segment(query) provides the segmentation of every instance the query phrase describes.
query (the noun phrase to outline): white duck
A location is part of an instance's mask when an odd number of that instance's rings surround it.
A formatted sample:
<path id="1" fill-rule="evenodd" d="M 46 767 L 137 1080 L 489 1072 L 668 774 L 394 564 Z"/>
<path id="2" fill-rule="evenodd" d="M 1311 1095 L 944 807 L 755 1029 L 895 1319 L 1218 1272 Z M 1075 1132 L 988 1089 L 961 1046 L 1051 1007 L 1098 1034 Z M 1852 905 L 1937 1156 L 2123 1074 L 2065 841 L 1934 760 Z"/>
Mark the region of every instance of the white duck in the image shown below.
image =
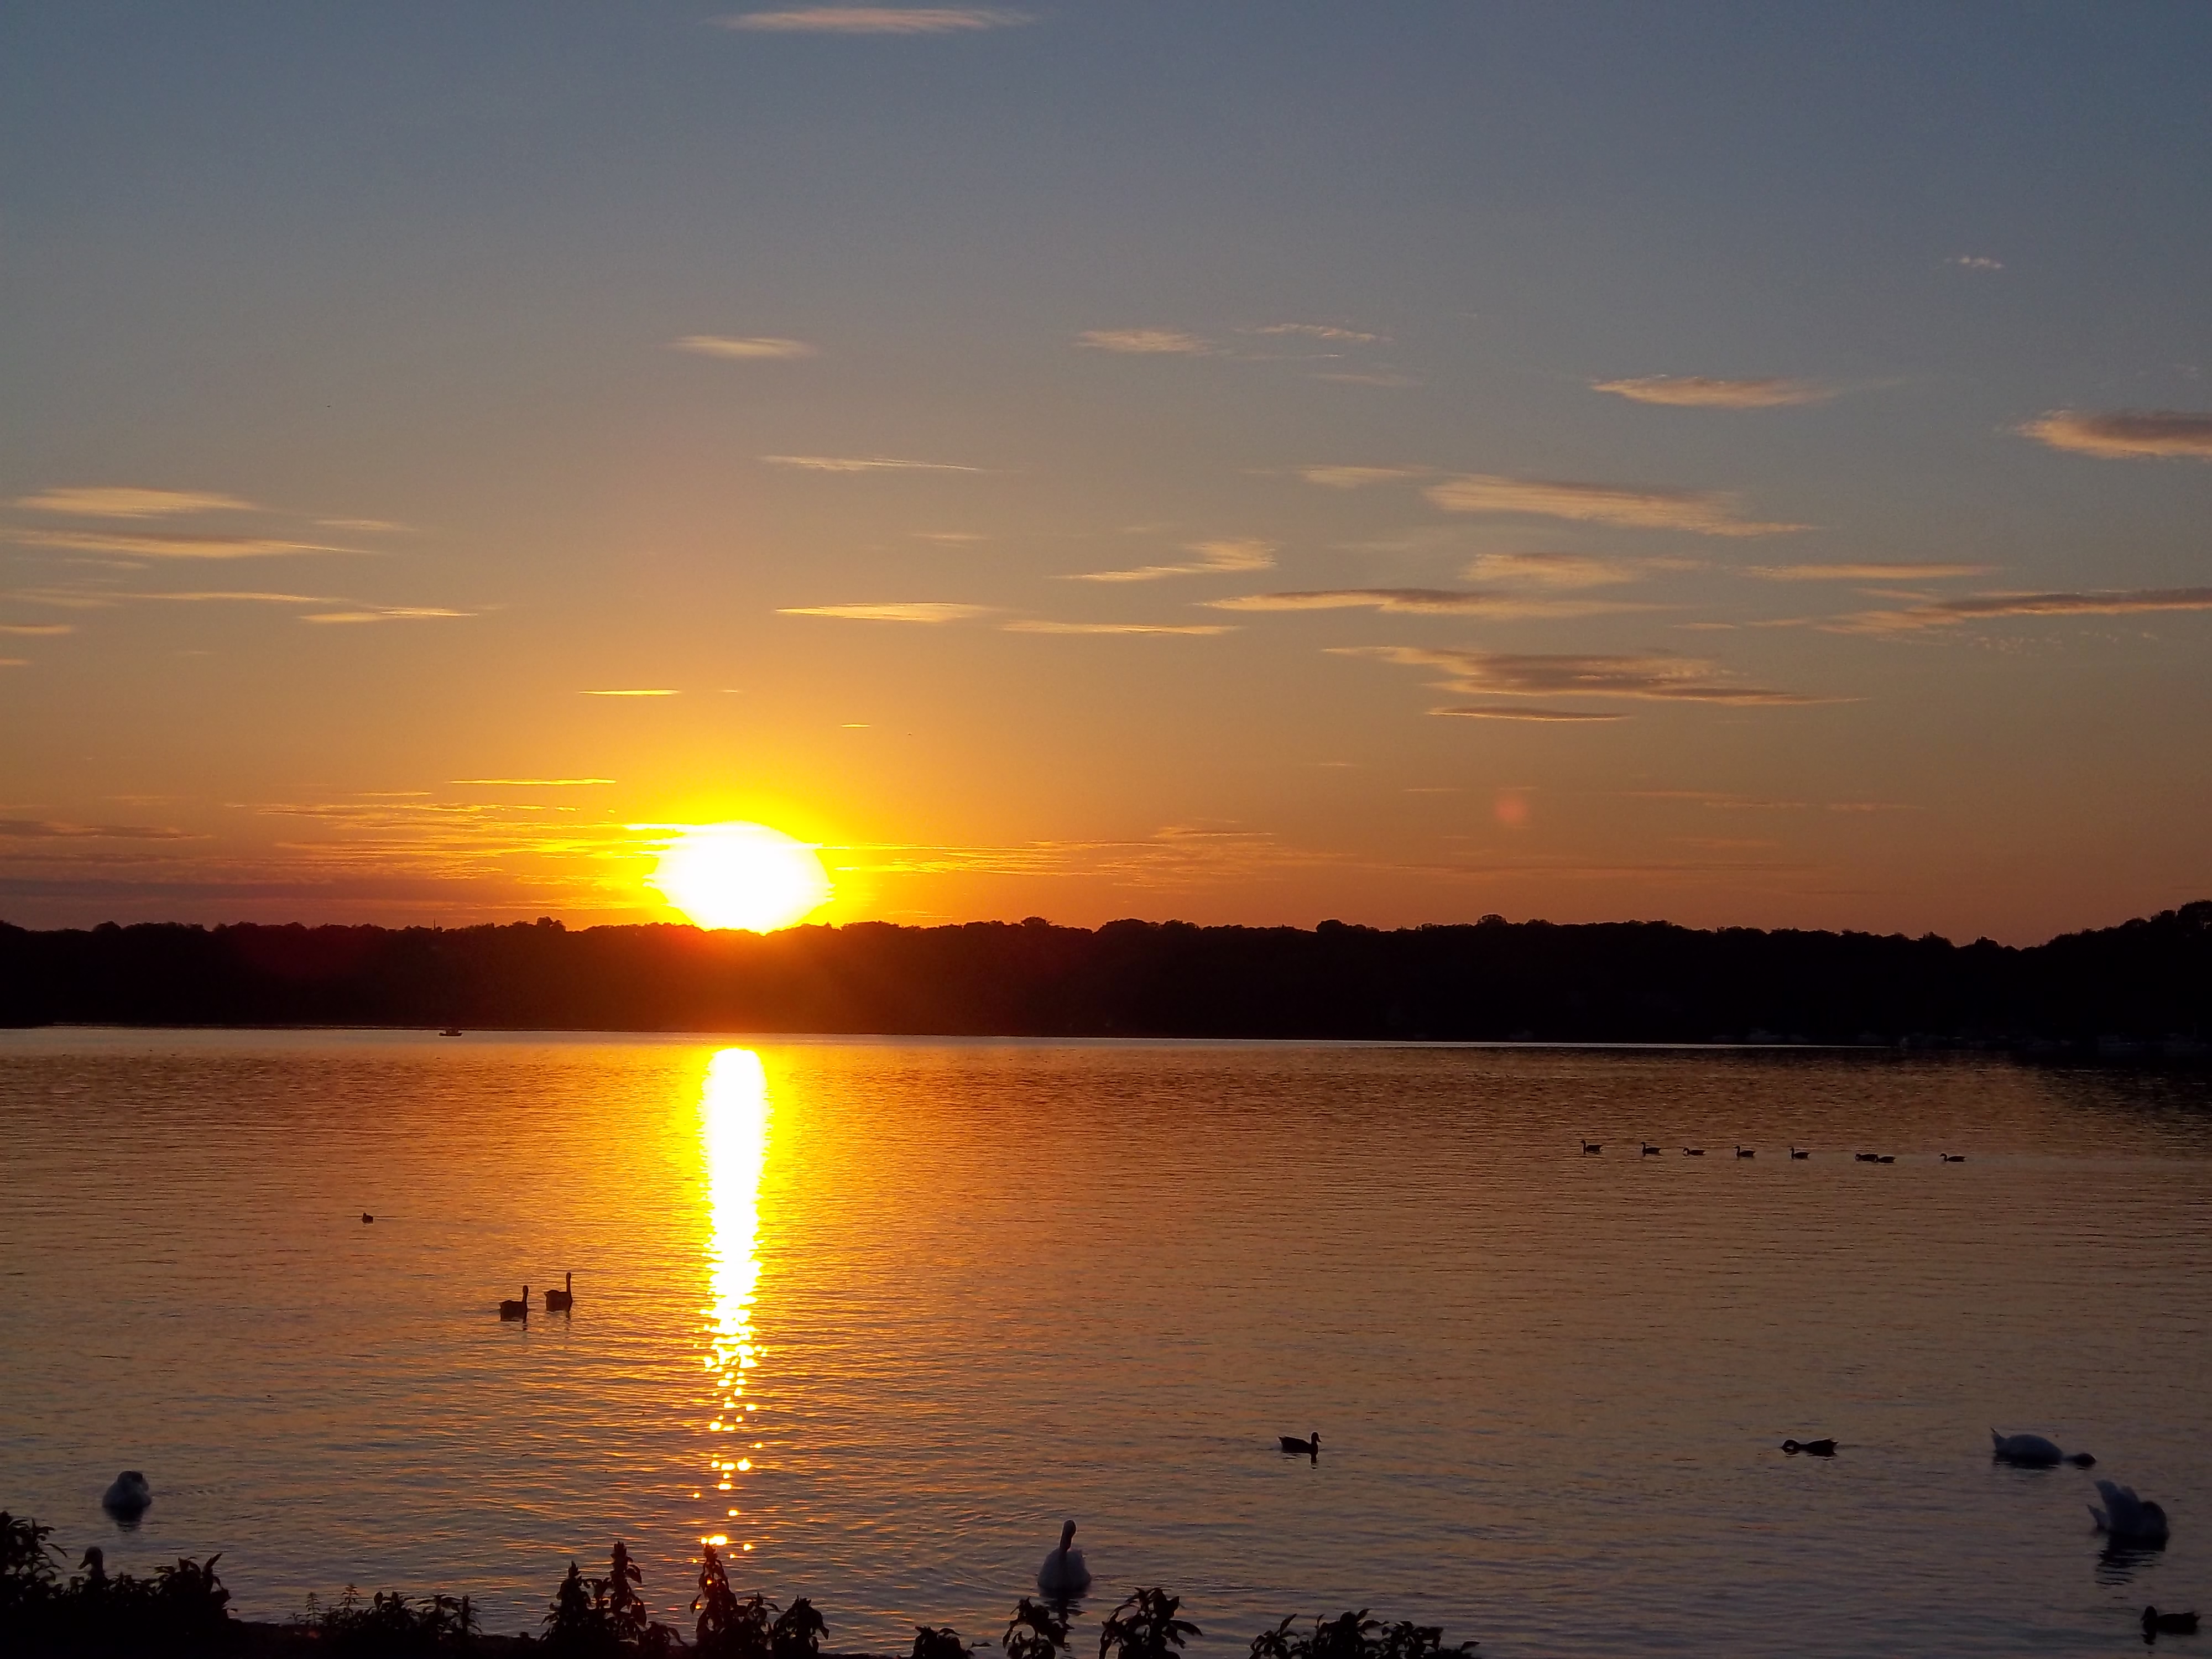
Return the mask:
<path id="1" fill-rule="evenodd" d="M 1036 1577 L 1040 1590 L 1051 1596 L 1070 1596 L 1083 1594 L 1092 1582 L 1081 1553 L 1070 1547 L 1077 1526 L 1072 1519 L 1065 1522 L 1059 1547 L 1046 1556 Z"/>
<path id="2" fill-rule="evenodd" d="M 142 1473 L 133 1470 L 121 1472 L 103 1494 L 101 1503 L 104 1509 L 118 1517 L 136 1517 L 151 1504 L 152 1495 L 149 1485 Z"/>
<path id="3" fill-rule="evenodd" d="M 2086 1451 L 2067 1456 L 2053 1441 L 2039 1435 L 2021 1433 L 2002 1435 L 1992 1428 L 1993 1457 L 1997 1461 L 2026 1467 L 2049 1468 L 2065 1462 L 2083 1468 L 2093 1467 L 2097 1460 Z"/>
<path id="4" fill-rule="evenodd" d="M 2095 1483 L 2106 1506 L 2101 1510 L 2091 1505 L 2091 1512 L 2100 1528 L 2108 1534 L 2116 1543 L 2148 1547 L 2163 1547 L 2169 1540 L 2169 1526 L 2164 1509 L 2155 1502 L 2140 1499 L 2132 1488 L 2101 1480 Z"/>

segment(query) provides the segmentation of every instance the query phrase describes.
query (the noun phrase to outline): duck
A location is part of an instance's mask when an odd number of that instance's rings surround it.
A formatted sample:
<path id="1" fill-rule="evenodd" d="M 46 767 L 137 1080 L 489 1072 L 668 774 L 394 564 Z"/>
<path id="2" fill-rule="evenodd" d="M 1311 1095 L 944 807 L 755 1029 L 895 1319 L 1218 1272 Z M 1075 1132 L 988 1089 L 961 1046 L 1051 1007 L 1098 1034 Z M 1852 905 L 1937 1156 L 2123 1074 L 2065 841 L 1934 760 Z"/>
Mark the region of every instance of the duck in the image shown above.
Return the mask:
<path id="1" fill-rule="evenodd" d="M 1304 1439 L 1285 1436 L 1279 1437 L 1279 1449 L 1284 1453 L 1306 1455 L 1317 1458 L 1320 1443 L 1318 1431 L 1312 1431 L 1309 1439 Z"/>
<path id="2" fill-rule="evenodd" d="M 1756 1154 L 1756 1149 L 1747 1149 L 1738 1144 L 1735 1149 L 1735 1155 L 1738 1159 L 1755 1158 Z"/>
<path id="3" fill-rule="evenodd" d="M 1802 1453 L 1819 1457 L 1830 1457 L 1835 1455 L 1838 1443 L 1834 1438 L 1830 1437 L 1800 1443 L 1794 1439 L 1785 1439 L 1780 1449 L 1792 1455 Z"/>
<path id="4" fill-rule="evenodd" d="M 2101 1479 L 2095 1485 L 2106 1504 L 2102 1510 L 2093 1505 L 2089 1509 L 2100 1528 L 2108 1534 L 2115 1542 L 2141 1547 L 2161 1547 L 2168 1542 L 2170 1533 L 2167 1518 L 2160 1504 L 2140 1498 L 2132 1488 Z"/>
<path id="5" fill-rule="evenodd" d="M 564 1287 L 558 1290 L 549 1289 L 544 1294 L 546 1312 L 568 1312 L 573 1309 L 573 1271 L 566 1273 Z"/>
<path id="6" fill-rule="evenodd" d="M 499 1317 L 503 1321 L 526 1320 L 529 1310 L 529 1287 L 526 1284 L 520 1300 L 502 1300 L 499 1304 Z"/>
<path id="7" fill-rule="evenodd" d="M 1809 1150 L 1801 1150 L 1793 1146 L 1790 1149 L 1789 1155 L 1792 1160 L 1802 1160 L 1809 1158 Z"/>
<path id="8" fill-rule="evenodd" d="M 2069 1456 L 2063 1453 L 2059 1446 L 2044 1436 L 2024 1433 L 2002 1435 L 1992 1428 L 1993 1457 L 1996 1461 L 2024 1467 L 2049 1468 L 2064 1462 L 2085 1468 L 2095 1466 L 2096 1459 L 2084 1451 Z"/>
<path id="9" fill-rule="evenodd" d="M 2199 1626 L 2198 1613 L 2193 1610 L 2186 1613 L 2161 1613 L 2154 1606 L 2146 1606 L 2140 1621 L 2145 1639 L 2148 1642 L 2160 1633 L 2183 1634 L 2197 1632 Z"/>
<path id="10" fill-rule="evenodd" d="M 122 1518 L 131 1518 L 141 1515 L 152 1501 L 151 1487 L 142 1472 L 126 1469 L 121 1473 L 104 1492 L 101 1500 L 102 1507 L 112 1515 Z"/>
<path id="11" fill-rule="evenodd" d="M 1656 1146 L 1649 1144 L 1639 1143 L 1641 1147 L 1641 1155 L 1645 1156 L 1659 1155 L 1662 1149 Z"/>
<path id="12" fill-rule="evenodd" d="M 1037 1577 L 1038 1589 L 1049 1596 L 1070 1596 L 1083 1594 L 1092 1582 L 1081 1552 L 1071 1548 L 1077 1525 L 1071 1518 L 1064 1523 L 1058 1548 L 1049 1552 L 1040 1566 Z"/>
<path id="13" fill-rule="evenodd" d="M 1583 1152 L 1587 1155 L 1600 1154 L 1602 1150 L 1601 1144 L 1583 1139 L 1581 1144 Z"/>

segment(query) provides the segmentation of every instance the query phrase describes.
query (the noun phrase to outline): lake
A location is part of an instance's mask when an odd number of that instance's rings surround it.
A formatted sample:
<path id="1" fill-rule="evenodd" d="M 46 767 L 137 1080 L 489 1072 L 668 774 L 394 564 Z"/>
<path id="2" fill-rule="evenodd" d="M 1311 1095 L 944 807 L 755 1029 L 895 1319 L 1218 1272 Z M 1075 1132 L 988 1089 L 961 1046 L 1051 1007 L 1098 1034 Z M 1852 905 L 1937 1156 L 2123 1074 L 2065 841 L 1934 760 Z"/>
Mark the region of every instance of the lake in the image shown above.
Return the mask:
<path id="1" fill-rule="evenodd" d="M 737 1585 L 816 1598 L 837 1649 L 903 1651 L 921 1621 L 994 1639 L 1067 1516 L 1097 1577 L 1075 1642 L 1133 1584 L 1168 1585 L 1225 1656 L 1281 1617 L 1367 1607 L 1519 1655 L 2112 1655 L 2135 1643 L 2141 1607 L 2212 1602 L 2212 1097 L 2202 1076 L 2031 1067 L 1999 1058 L 1808 1050 L 1634 1049 L 46 1030 L 0 1034 L 0 1504 L 130 1569 L 215 1550 L 244 1614 L 279 1618 L 343 1586 L 473 1594 L 493 1630 L 533 1629 L 571 1555 L 599 1571 L 612 1539 L 629 1540 L 657 1612 L 684 1629 L 699 1540 L 724 1538 Z M 2172 1547 L 2149 1556 L 2105 1553 L 2087 1511 L 2096 1475 L 2133 1483 L 2172 1515 Z M 2094 1451 L 2095 1472 L 1994 1466 L 1990 1425 Z M 123 1467 L 145 1470 L 156 1500 L 135 1532 L 102 1516 L 98 1494 Z M 1781 1440 L 1833 1435 L 1832 1460 L 1784 1455 Z M 546 1316 L 540 1297 L 574 1272 L 574 1313 Z M 1318 1459 L 1282 1455 L 1275 1437 L 1316 1430 Z M 495 1315 L 529 1284 L 527 1322 Z"/>

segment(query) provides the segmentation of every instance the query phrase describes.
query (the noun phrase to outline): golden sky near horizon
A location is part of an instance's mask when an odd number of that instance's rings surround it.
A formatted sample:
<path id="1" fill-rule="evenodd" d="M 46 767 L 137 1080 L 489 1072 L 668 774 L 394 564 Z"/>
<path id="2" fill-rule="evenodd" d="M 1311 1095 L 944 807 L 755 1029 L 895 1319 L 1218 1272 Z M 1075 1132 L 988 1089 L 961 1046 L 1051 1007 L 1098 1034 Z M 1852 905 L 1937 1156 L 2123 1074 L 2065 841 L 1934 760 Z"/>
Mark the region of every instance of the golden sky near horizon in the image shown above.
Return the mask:
<path id="1" fill-rule="evenodd" d="M 0 22 L 0 919 L 33 927 L 156 919 L 443 921 L 668 918 L 646 876 L 685 825 L 756 820 L 820 845 L 836 892 L 818 919 L 1422 922 L 1502 915 L 2043 937 L 2212 894 L 2212 116 L 2187 69 L 2212 48 L 2206 13 L 1915 9 L 1504 7 L 1500 6 L 483 7 L 462 13 L 20 9 Z"/>

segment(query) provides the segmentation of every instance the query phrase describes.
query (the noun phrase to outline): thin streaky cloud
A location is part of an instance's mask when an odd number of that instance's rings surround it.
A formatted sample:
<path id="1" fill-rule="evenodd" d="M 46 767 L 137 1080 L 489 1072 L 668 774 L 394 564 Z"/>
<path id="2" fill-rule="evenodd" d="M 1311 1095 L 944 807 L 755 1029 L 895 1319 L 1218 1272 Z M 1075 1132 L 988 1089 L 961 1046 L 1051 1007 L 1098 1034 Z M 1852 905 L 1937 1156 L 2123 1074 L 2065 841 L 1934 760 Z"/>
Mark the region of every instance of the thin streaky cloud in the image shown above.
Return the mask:
<path id="1" fill-rule="evenodd" d="M 22 667 L 29 665 L 29 659 L 17 657 L 0 658 L 0 667 Z"/>
<path id="2" fill-rule="evenodd" d="M 0 635 L 27 637 L 41 637 L 64 635 L 76 632 L 75 623 L 46 623 L 42 624 L 0 624 Z"/>
<path id="3" fill-rule="evenodd" d="M 1368 344 L 1388 343 L 1389 337 L 1377 333 L 1332 325 L 1300 323 L 1279 323 L 1249 327 L 1240 331 L 1260 336 L 1299 337 L 1332 343 Z"/>
<path id="4" fill-rule="evenodd" d="M 1863 633 L 1909 632 L 1956 626 L 1978 621 L 2027 617 L 2105 616 L 2212 611 L 2212 586 L 2161 589 L 1988 593 L 1929 601 L 1899 609 L 1858 613 L 1825 625 L 1829 631 Z"/>
<path id="5" fill-rule="evenodd" d="M 1233 624 L 1162 624 L 1062 622 L 1040 619 L 1014 621 L 1003 624 L 1004 631 L 1058 635 L 1218 635 L 1238 630 Z"/>
<path id="6" fill-rule="evenodd" d="M 371 607 L 311 614 L 299 618 L 304 623 L 316 624 L 355 624 L 391 621 L 469 617 L 475 613 L 443 608 L 404 607 Z"/>
<path id="7" fill-rule="evenodd" d="M 1328 647 L 1332 654 L 1372 657 L 1398 664 L 1444 668 L 1454 677 L 1441 688 L 1470 695 L 1530 696 L 1583 696 L 1740 706 L 1797 706 L 1831 701 L 1741 682 L 1711 661 L 1666 654 L 1513 653 L 1468 649 L 1396 647 Z"/>
<path id="8" fill-rule="evenodd" d="M 1961 255 L 1949 258 L 1945 263 L 1964 269 L 1978 270 L 1997 270 L 2004 268 L 2002 261 L 1985 256 Z"/>
<path id="9" fill-rule="evenodd" d="M 1199 555 L 1195 562 L 1071 574 L 1066 580 L 1109 583 L 1141 582 L 1187 575 L 1249 573 L 1273 568 L 1276 544 L 1256 539 L 1206 541 L 1186 544 L 1185 550 Z"/>
<path id="10" fill-rule="evenodd" d="M 817 349 L 806 341 L 775 337 L 734 337 L 714 335 L 690 335 L 672 343 L 674 349 L 697 355 L 727 360 L 795 360 L 817 356 Z"/>
<path id="11" fill-rule="evenodd" d="M 1026 24 L 1035 20 L 1026 13 L 995 8 L 959 7 L 895 7 L 829 5 L 740 13 L 714 20 L 719 27 L 738 31 L 791 33 L 914 36 L 974 33 Z"/>
<path id="12" fill-rule="evenodd" d="M 310 596 L 283 592 L 252 591 L 173 591 L 116 595 L 118 599 L 138 599 L 177 603 L 249 603 L 278 605 L 335 605 L 347 602 L 335 596 Z"/>
<path id="13" fill-rule="evenodd" d="M 779 608 L 777 614 L 866 622 L 933 625 L 968 621 L 994 613 L 994 607 L 955 603 L 931 602 L 891 602 Z"/>
<path id="14" fill-rule="evenodd" d="M 621 689 L 582 689 L 580 695 L 599 697 L 625 698 L 651 698 L 671 697 L 681 695 L 678 690 L 666 688 L 624 688 Z"/>
<path id="15" fill-rule="evenodd" d="M 240 558 L 358 552 L 362 550 L 267 538 L 208 536 L 120 532 L 17 531 L 10 538 L 22 544 L 68 551 L 111 553 L 151 558 L 224 560 Z"/>
<path id="16" fill-rule="evenodd" d="M 1737 515 L 1733 497 L 1722 493 L 1485 475 L 1459 475 L 1428 486 L 1424 493 L 1435 507 L 1453 513 L 1549 517 L 1623 527 L 1675 530 L 1727 537 L 1755 537 L 1802 531 L 1811 526 L 1792 523 L 1748 520 Z"/>
<path id="17" fill-rule="evenodd" d="M 474 778 L 447 781 L 450 787 L 562 787 L 605 786 L 615 784 L 616 780 L 604 777 L 580 777 L 576 778 Z"/>
<path id="18" fill-rule="evenodd" d="M 1410 388 L 1422 384 L 1417 377 L 1394 371 L 1365 371 L 1343 370 L 1315 373 L 1310 378 L 1327 382 L 1369 386 L 1387 388 Z"/>
<path id="19" fill-rule="evenodd" d="M 1501 619 L 1539 617 L 1575 617 L 1660 609 L 1653 605 L 1589 600 L 1559 599 L 1490 592 L 1428 588 L 1364 588 L 1286 592 L 1239 596 L 1207 602 L 1210 608 L 1242 611 L 1293 611 L 1368 609 L 1382 613 L 1465 615 Z"/>
<path id="20" fill-rule="evenodd" d="M 375 533 L 413 533 L 414 526 L 395 521 L 365 518 L 325 518 L 313 520 L 319 527 Z"/>
<path id="21" fill-rule="evenodd" d="M 1084 331 L 1077 338 L 1084 348 L 1130 355 L 1179 356 L 1212 355 L 1213 349 L 1206 340 L 1186 331 L 1164 328 L 1127 328 Z"/>
<path id="22" fill-rule="evenodd" d="M 1786 582 L 1816 581 L 1913 581 L 1951 580 L 1986 574 L 1998 567 L 1986 564 L 1885 562 L 1869 562 L 1745 567 L 1742 574 L 1759 580 Z"/>
<path id="23" fill-rule="evenodd" d="M 2185 458 L 2212 460 L 2212 412 L 2169 410 L 2086 412 L 2061 410 L 2051 412 L 2020 428 L 2022 434 L 2055 448 L 2106 459 Z"/>
<path id="24" fill-rule="evenodd" d="M 1617 712 L 1580 711 L 1506 705 L 1455 705 L 1430 709 L 1431 715 L 1490 720 L 1548 723 L 1615 722 L 1630 717 Z"/>
<path id="25" fill-rule="evenodd" d="M 1463 578 L 1471 581 L 1509 581 L 1549 587 L 1579 588 L 1628 583 L 1638 580 L 1642 570 L 1662 564 L 1672 566 L 1695 562 L 1674 561 L 1637 562 L 1544 551 L 1505 551 L 1479 554 L 1463 568 Z"/>
<path id="26" fill-rule="evenodd" d="M 1407 481 L 1428 475 L 1432 469 L 1412 466 L 1395 465 L 1322 465 L 1299 468 L 1299 476 L 1307 483 L 1331 489 L 1349 489 L 1389 483 Z"/>
<path id="27" fill-rule="evenodd" d="M 1722 379 L 1702 376 L 1649 376 L 1592 383 L 1592 389 L 1641 403 L 1681 407 L 1747 410 L 1802 405 L 1826 401 L 1836 395 L 1832 390 L 1810 382 L 1781 378 Z"/>
<path id="28" fill-rule="evenodd" d="M 0 818 L 0 838 L 14 840 L 42 840 L 113 839 L 159 841 L 200 840 L 205 837 L 169 827 L 111 824 L 88 824 L 21 818 Z"/>
<path id="29" fill-rule="evenodd" d="M 933 471 L 978 473 L 986 470 L 972 465 L 884 457 L 841 457 L 814 455 L 766 454 L 758 458 L 763 464 L 792 469 L 836 474 L 860 474 L 886 471 Z"/>
<path id="30" fill-rule="evenodd" d="M 27 509 L 70 516 L 130 520 L 219 511 L 259 511 L 255 504 L 226 494 L 124 486 L 60 487 L 17 499 L 15 505 Z"/>

